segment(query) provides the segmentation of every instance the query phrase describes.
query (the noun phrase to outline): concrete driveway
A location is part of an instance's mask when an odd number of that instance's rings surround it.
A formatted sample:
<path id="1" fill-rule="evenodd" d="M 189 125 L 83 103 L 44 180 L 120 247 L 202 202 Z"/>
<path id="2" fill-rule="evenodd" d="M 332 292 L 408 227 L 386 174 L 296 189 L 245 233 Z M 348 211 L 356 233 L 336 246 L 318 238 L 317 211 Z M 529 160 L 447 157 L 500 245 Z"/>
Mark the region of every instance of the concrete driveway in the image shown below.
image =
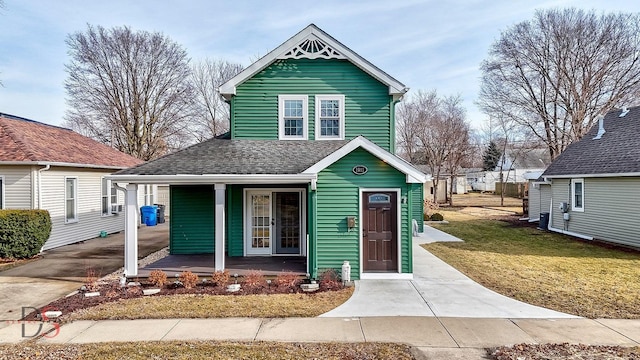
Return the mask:
<path id="1" fill-rule="evenodd" d="M 395 316 L 456 317 L 482 318 L 577 318 L 574 316 L 527 304 L 501 295 L 480 285 L 419 246 L 424 243 L 439 241 L 463 241 L 433 228 L 425 226 L 425 232 L 413 240 L 413 258 L 414 280 L 357 280 L 354 294 L 347 302 L 335 309 L 320 316 L 323 317 L 362 317 Z"/>
<path id="2" fill-rule="evenodd" d="M 43 252 L 38 260 L 4 271 L 0 272 L 0 328 L 2 322 L 6 320 L 17 320 L 21 318 L 22 307 L 34 307 L 39 308 L 77 289 L 82 285 L 88 269 L 94 269 L 101 276 L 112 273 L 123 266 L 124 256 L 124 231 L 116 234 L 112 234 L 105 238 L 97 238 L 74 244 L 64 246 Z M 138 233 L 139 247 L 138 254 L 140 258 L 168 246 L 168 223 L 151 227 L 141 226 Z"/>

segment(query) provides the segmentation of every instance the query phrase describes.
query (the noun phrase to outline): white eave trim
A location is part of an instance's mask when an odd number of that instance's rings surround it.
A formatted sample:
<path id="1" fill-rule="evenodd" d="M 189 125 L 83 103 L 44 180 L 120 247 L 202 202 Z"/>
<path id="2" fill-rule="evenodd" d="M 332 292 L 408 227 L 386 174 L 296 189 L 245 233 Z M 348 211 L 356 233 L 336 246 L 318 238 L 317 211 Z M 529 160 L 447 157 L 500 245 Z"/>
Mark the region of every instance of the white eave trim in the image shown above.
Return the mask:
<path id="1" fill-rule="evenodd" d="M 592 178 L 615 177 L 640 177 L 640 172 L 632 172 L 630 173 L 614 173 L 592 174 L 580 174 L 558 175 L 544 175 L 544 178 L 552 179 L 555 178 Z"/>
<path id="2" fill-rule="evenodd" d="M 155 184 L 181 185 L 200 184 L 213 184 L 217 183 L 234 184 L 282 184 L 309 183 L 317 178 L 315 174 L 214 174 L 192 175 L 187 174 L 167 175 L 132 175 L 125 174 L 121 175 L 114 175 L 104 176 L 109 180 L 122 183 Z"/>
<path id="3" fill-rule="evenodd" d="M 0 165 L 13 165 L 44 166 L 48 165 L 52 166 L 65 167 L 88 168 L 100 169 L 119 170 L 123 170 L 129 167 L 123 166 L 112 166 L 89 164 L 70 163 L 64 162 L 58 162 L 36 161 L 0 161 Z"/>
<path id="4" fill-rule="evenodd" d="M 301 31 L 257 61 L 246 68 L 241 72 L 220 86 L 219 92 L 225 99 L 229 100 L 236 92 L 237 86 L 241 84 L 261 71 L 274 62 L 280 57 L 311 35 L 315 36 L 331 46 L 340 53 L 348 60 L 367 73 L 389 87 L 389 95 L 393 95 L 395 99 L 399 99 L 409 90 L 406 86 L 383 71 L 323 31 L 312 23 Z"/>
<path id="5" fill-rule="evenodd" d="M 316 175 L 317 174 L 356 149 L 360 147 L 364 149 L 384 162 L 388 164 L 407 176 L 406 183 L 423 183 L 428 180 L 428 176 L 416 169 L 410 164 L 388 152 L 364 137 L 358 136 L 337 150 L 309 168 L 302 172 L 302 174 Z"/>

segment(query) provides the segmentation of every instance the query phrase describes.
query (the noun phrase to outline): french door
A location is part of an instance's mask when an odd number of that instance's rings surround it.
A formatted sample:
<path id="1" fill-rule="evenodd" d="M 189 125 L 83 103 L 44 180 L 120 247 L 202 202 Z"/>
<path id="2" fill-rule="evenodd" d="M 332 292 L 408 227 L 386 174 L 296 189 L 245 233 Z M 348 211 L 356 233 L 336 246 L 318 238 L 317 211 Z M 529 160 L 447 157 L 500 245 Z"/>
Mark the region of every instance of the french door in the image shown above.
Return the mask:
<path id="1" fill-rule="evenodd" d="M 303 191 L 295 189 L 290 191 L 285 189 L 281 191 L 271 190 L 251 190 L 246 192 L 246 223 L 245 240 L 246 255 L 300 255 L 302 240 L 305 232 L 304 223 Z"/>

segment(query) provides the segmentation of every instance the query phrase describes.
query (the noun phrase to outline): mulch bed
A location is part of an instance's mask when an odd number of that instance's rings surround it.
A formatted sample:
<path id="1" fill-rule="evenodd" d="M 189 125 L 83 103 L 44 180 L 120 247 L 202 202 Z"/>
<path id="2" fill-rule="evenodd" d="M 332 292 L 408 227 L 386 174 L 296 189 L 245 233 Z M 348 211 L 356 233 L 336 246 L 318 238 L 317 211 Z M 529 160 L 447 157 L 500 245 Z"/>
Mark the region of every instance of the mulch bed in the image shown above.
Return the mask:
<path id="1" fill-rule="evenodd" d="M 114 280 L 98 286 L 94 290 L 100 292 L 100 296 L 86 297 L 84 291 L 80 291 L 76 294 L 58 299 L 41 308 L 40 311 L 33 311 L 21 320 L 32 320 L 37 321 L 41 320 L 41 314 L 45 311 L 61 311 L 64 316 L 78 310 L 93 307 L 105 303 L 114 302 L 124 299 L 130 299 L 143 297 L 143 289 L 158 288 L 152 284 L 141 282 L 141 286 L 129 286 L 121 287 L 119 281 Z M 278 286 L 274 283 L 248 284 L 243 284 L 240 290 L 236 292 L 226 292 L 226 286 L 217 286 L 211 281 L 204 282 L 200 281 L 195 287 L 188 289 L 182 286 L 171 283 L 164 285 L 159 293 L 150 296 L 158 296 L 188 294 L 215 295 L 231 295 L 238 296 L 260 294 L 291 294 L 304 292 L 297 283 L 295 286 Z M 326 281 L 320 280 L 317 292 L 338 290 L 343 288 L 343 284 L 336 280 L 330 280 Z M 47 319 L 54 321 L 61 321 L 57 319 Z"/>
<path id="2" fill-rule="evenodd" d="M 493 358 L 497 360 L 528 360 L 539 359 L 552 360 L 556 359 L 575 360 L 595 360 L 599 359 L 616 360 L 635 360 L 640 359 L 640 348 L 636 347 L 631 348 L 618 346 L 602 346 L 564 343 L 562 344 L 520 344 L 508 347 L 499 347 L 492 352 Z"/>

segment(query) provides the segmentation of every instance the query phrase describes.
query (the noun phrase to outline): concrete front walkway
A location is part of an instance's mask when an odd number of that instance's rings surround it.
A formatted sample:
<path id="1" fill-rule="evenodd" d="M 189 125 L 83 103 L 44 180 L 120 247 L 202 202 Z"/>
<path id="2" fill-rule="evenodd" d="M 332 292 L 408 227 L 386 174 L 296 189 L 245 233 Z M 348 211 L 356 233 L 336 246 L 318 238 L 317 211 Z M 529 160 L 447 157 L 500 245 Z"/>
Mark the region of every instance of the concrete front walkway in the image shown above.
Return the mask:
<path id="1" fill-rule="evenodd" d="M 43 329 L 52 331 L 37 341 L 47 343 L 78 343 L 174 340 L 267 341 L 296 342 L 396 342 L 411 345 L 428 352 L 434 348 L 445 349 L 477 349 L 522 343 L 576 343 L 602 345 L 639 346 L 640 342 L 640 320 L 542 319 L 520 319 L 424 317 L 367 317 L 363 318 L 296 318 L 274 319 L 247 318 L 197 319 L 117 320 L 89 321 L 77 321 L 64 325 L 57 331 L 47 324 Z M 21 342 L 21 324 L 6 325 L 0 329 L 0 343 Z M 37 324 L 28 324 L 25 333 L 29 335 L 37 333 Z"/>
<path id="2" fill-rule="evenodd" d="M 542 318 L 577 318 L 575 316 L 531 305 L 506 297 L 484 287 L 470 279 L 452 267 L 422 248 L 420 244 L 439 241 L 463 241 L 457 238 L 426 225 L 424 232 L 413 239 L 413 260 L 414 280 L 357 280 L 354 295 L 346 302 L 337 308 L 320 316 L 323 317 L 358 317 L 403 316 L 485 318 L 525 318 L 529 319 Z"/>

